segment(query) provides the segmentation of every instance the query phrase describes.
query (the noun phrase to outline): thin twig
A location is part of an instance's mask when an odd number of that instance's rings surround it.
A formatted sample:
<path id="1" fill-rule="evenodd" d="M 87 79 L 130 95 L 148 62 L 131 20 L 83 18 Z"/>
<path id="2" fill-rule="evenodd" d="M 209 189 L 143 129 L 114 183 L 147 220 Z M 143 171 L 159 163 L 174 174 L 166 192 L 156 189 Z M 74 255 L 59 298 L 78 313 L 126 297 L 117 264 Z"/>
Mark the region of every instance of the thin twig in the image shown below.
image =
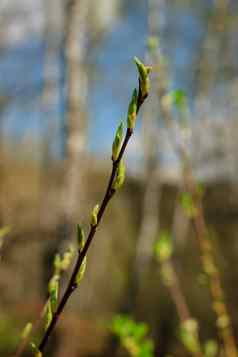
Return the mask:
<path id="1" fill-rule="evenodd" d="M 198 191 L 195 177 L 193 175 L 191 164 L 185 145 L 181 142 L 176 144 L 176 140 L 172 138 L 171 142 L 174 143 L 174 147 L 175 151 L 182 163 L 183 167 L 183 177 L 186 190 L 191 196 L 196 209 L 196 213 L 192 215 L 191 219 L 194 228 L 200 251 L 200 256 L 203 269 L 209 278 L 209 286 L 212 299 L 212 306 L 217 318 L 217 328 L 224 345 L 225 355 L 228 357 L 237 357 L 238 355 L 234 334 L 229 313 L 225 301 L 225 296 L 222 285 L 219 271 L 216 264 L 212 245 L 207 237 L 208 235 L 208 229 L 205 220 L 201 196 Z M 164 117 L 169 131 L 171 134 L 172 124 L 172 119 L 169 110 L 164 108 Z"/>
<path id="2" fill-rule="evenodd" d="M 44 350 L 49 338 L 50 337 L 67 302 L 70 297 L 77 287 L 76 278 L 79 271 L 89 248 L 94 237 L 98 226 L 102 218 L 106 208 L 114 193 L 113 184 L 117 172 L 118 166 L 124 154 L 126 148 L 131 136 L 133 133 L 133 129 L 128 128 L 121 148 L 118 156 L 117 160 L 113 161 L 112 165 L 112 169 L 105 194 L 101 204 L 99 210 L 97 217 L 97 224 L 91 226 L 88 236 L 83 249 L 78 251 L 78 257 L 73 271 L 67 287 L 63 296 L 58 306 L 56 311 L 53 315 L 51 322 L 46 330 L 38 348 L 41 353 Z M 141 106 L 146 99 L 147 95 L 142 96 L 141 85 L 139 80 L 139 90 L 137 100 L 137 115 Z"/>

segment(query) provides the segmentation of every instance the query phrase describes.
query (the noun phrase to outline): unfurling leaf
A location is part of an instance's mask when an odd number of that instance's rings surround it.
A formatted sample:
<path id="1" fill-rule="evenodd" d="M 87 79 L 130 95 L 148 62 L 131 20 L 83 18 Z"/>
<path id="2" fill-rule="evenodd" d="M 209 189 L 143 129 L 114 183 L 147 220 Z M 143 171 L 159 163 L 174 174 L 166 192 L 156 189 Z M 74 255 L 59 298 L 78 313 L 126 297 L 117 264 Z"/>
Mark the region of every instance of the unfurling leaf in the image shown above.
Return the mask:
<path id="1" fill-rule="evenodd" d="M 139 77 L 142 81 L 146 79 L 152 68 L 148 66 L 145 66 L 135 55 L 134 59 L 134 63 L 135 62 L 139 73 Z"/>
<path id="2" fill-rule="evenodd" d="M 121 188 L 125 180 L 125 171 L 126 171 L 124 162 L 122 161 L 124 160 L 120 160 L 117 170 L 116 177 L 113 183 L 112 187 L 115 191 L 116 190 L 120 188 Z"/>
<path id="3" fill-rule="evenodd" d="M 121 122 L 117 129 L 113 143 L 112 148 L 112 160 L 115 161 L 117 160 L 121 147 L 121 145 L 123 137 L 123 123 Z"/>
<path id="4" fill-rule="evenodd" d="M 86 257 L 84 258 L 78 273 L 76 277 L 76 282 L 77 286 L 79 286 L 84 275 L 86 269 L 86 265 L 87 259 Z"/>
<path id="5" fill-rule="evenodd" d="M 134 60 L 138 69 L 140 86 L 142 98 L 145 98 L 148 94 L 150 85 L 149 76 L 148 76 L 152 68 L 153 67 L 147 66 L 146 66 L 136 57 L 134 57 Z"/>
<path id="6" fill-rule="evenodd" d="M 91 216 L 91 226 L 96 226 L 98 222 L 98 217 L 99 207 L 100 209 L 99 204 L 98 204 L 96 205 L 95 205 L 92 211 Z"/>

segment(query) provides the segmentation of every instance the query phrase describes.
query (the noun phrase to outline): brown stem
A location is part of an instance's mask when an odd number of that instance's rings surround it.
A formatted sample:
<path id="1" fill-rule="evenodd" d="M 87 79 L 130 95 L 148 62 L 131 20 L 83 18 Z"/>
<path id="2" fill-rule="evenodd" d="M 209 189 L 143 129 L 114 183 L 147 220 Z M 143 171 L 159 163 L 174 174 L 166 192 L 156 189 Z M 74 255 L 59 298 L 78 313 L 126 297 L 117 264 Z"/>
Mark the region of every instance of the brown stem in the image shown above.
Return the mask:
<path id="1" fill-rule="evenodd" d="M 51 322 L 46 330 L 38 348 L 41 353 L 44 349 L 55 327 L 60 316 L 63 311 L 66 304 L 71 295 L 77 287 L 76 278 L 85 257 L 92 241 L 94 237 L 98 226 L 102 218 L 106 208 L 113 195 L 115 191 L 112 187 L 116 174 L 119 163 L 123 156 L 128 143 L 132 134 L 133 134 L 133 130 L 128 128 L 121 148 L 118 156 L 117 160 L 113 162 L 111 174 L 108 183 L 107 188 L 98 213 L 97 218 L 97 225 L 91 227 L 86 241 L 84 246 L 82 250 L 78 252 L 78 257 L 73 271 L 67 287 L 54 315 L 53 316 Z M 139 92 L 137 100 L 137 115 L 140 108 L 147 96 L 142 96 L 141 92 L 140 83 L 139 84 Z"/>
<path id="2" fill-rule="evenodd" d="M 199 245 L 200 250 L 201 254 L 201 259 L 204 271 L 206 272 L 209 278 L 210 286 L 210 291 L 212 298 L 213 302 L 212 306 L 217 318 L 217 325 L 219 333 L 224 344 L 225 355 L 228 357 L 237 357 L 238 355 L 235 339 L 233 331 L 231 324 L 230 316 L 226 305 L 225 300 L 220 274 L 215 261 L 214 257 L 213 248 L 210 242 L 207 237 L 207 229 L 202 206 L 201 199 L 198 197 L 196 206 L 197 208 L 197 212 L 193 218 L 193 224 Z M 195 189 L 197 188 L 191 184 L 190 191 L 195 200 L 197 195 Z M 209 265 L 210 269 L 206 266 Z"/>
<path id="3" fill-rule="evenodd" d="M 179 280 L 176 272 L 174 268 L 173 263 L 171 259 L 168 259 L 167 261 L 162 264 L 162 268 L 165 269 L 170 272 L 171 277 L 171 281 L 172 280 L 170 284 L 165 284 L 167 285 L 170 292 L 170 294 L 175 305 L 179 316 L 180 322 L 182 323 L 191 318 L 190 312 L 187 305 L 185 298 L 182 292 Z"/>
<path id="4" fill-rule="evenodd" d="M 177 144 L 172 135 L 173 125 L 170 109 L 162 105 L 163 113 L 171 137 L 171 141 L 174 145 L 174 149 L 181 161 L 183 166 L 183 176 L 185 188 L 190 194 L 193 200 L 196 210 L 196 214 L 193 215 L 192 220 L 200 251 L 202 267 L 209 277 L 209 285 L 212 301 L 212 306 L 217 318 L 217 328 L 223 342 L 226 357 L 237 357 L 238 353 L 231 321 L 225 301 L 223 288 L 222 286 L 220 274 L 215 262 L 214 253 L 211 244 L 207 238 L 207 226 L 205 220 L 201 197 L 197 190 L 197 185 L 195 177 L 193 176 L 191 164 L 185 145 L 182 143 Z M 207 265 L 213 268 L 211 271 L 207 272 Z"/>
<path id="5" fill-rule="evenodd" d="M 185 148 L 182 144 L 180 147 L 180 158 L 182 159 L 184 167 L 184 179 L 186 188 L 193 200 L 197 212 L 192 217 L 192 221 L 198 243 L 200 249 L 202 268 L 209 278 L 209 284 L 212 301 L 212 306 L 217 318 L 217 328 L 224 345 L 225 355 L 228 357 L 237 357 L 238 353 L 233 330 L 229 313 L 225 302 L 225 298 L 220 275 L 219 271 L 217 267 L 212 246 L 208 238 L 208 232 L 205 220 L 201 196 L 198 192 L 197 187 L 196 180 L 193 175 L 191 165 Z"/>
<path id="6" fill-rule="evenodd" d="M 162 276 L 169 276 L 169 280 L 163 278 L 164 283 L 167 287 L 174 304 L 179 317 L 180 322 L 180 326 L 184 326 L 182 325 L 193 318 L 192 317 L 180 284 L 179 278 L 175 269 L 173 262 L 171 258 L 170 258 L 165 261 L 161 262 L 161 266 Z M 190 351 L 191 355 L 195 357 L 203 357 L 199 336 L 197 336 L 197 340 L 199 349 L 195 351 Z"/>

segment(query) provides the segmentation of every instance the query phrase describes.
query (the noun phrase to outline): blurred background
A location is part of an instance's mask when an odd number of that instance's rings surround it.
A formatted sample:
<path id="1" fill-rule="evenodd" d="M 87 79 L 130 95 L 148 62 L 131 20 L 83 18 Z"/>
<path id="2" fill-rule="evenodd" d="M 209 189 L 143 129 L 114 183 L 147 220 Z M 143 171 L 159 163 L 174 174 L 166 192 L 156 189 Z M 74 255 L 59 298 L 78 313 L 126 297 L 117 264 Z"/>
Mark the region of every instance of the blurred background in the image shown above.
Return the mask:
<path id="1" fill-rule="evenodd" d="M 182 164 L 173 144 L 183 140 L 189 153 L 194 175 L 203 186 L 204 192 L 203 199 L 206 221 L 209 228 L 235 333 L 238 338 L 237 290 L 238 226 L 238 139 L 238 60 L 238 3 L 234 0 L 146 0 L 29 0 L 15 1 L 0 0 L 0 225 L 10 232 L 0 237 L 0 357 L 13 356 L 19 342 L 19 337 L 27 321 L 37 321 L 47 296 L 47 285 L 52 273 L 52 263 L 56 252 L 63 252 L 75 238 L 75 225 L 79 222 L 88 230 L 88 217 L 93 206 L 102 199 L 110 170 L 111 144 L 119 121 L 126 117 L 131 91 L 137 84 L 137 74 L 133 59 L 135 55 L 154 67 L 151 95 L 140 113 L 136 130 L 126 153 L 127 178 L 124 186 L 111 202 L 88 255 L 87 270 L 79 290 L 70 300 L 47 352 L 47 356 L 128 356 L 111 335 L 109 325 L 116 313 L 127 313 L 137 320 L 147 322 L 155 347 L 155 356 L 188 356 L 178 339 L 178 316 L 168 291 L 161 280 L 160 267 L 154 256 L 154 243 L 161 230 L 173 231 L 174 261 L 183 291 L 193 315 L 199 323 L 201 339 L 218 338 L 209 290 L 201 271 L 199 252 L 191 224 L 178 201 L 178 194 L 183 186 Z M 175 115 L 169 128 L 165 123 L 159 99 L 166 91 L 180 88 L 188 97 L 189 115 L 183 123 Z M 69 274 L 63 276 L 62 289 Z M 24 351 L 23 356 L 31 355 Z"/>

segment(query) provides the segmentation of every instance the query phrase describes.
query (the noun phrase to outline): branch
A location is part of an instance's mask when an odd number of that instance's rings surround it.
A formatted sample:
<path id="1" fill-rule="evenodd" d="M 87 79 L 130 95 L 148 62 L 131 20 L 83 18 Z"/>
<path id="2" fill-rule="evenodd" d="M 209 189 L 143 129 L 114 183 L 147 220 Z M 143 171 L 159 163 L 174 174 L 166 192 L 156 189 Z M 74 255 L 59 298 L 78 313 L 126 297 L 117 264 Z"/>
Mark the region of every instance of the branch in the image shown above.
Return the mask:
<path id="1" fill-rule="evenodd" d="M 149 88 L 149 80 L 148 75 L 150 71 L 150 67 L 145 66 L 135 57 L 135 62 L 137 66 L 139 74 L 139 86 L 138 95 L 135 89 L 129 106 L 127 119 L 128 123 L 127 131 L 117 157 L 113 156 L 112 159 L 112 169 L 105 194 L 97 214 L 96 217 L 96 222 L 92 224 L 86 241 L 82 249 L 78 249 L 78 257 L 73 271 L 67 287 L 63 296 L 56 310 L 48 327 L 45 332 L 38 349 L 42 353 L 64 309 L 67 302 L 72 294 L 76 289 L 78 287 L 77 278 L 89 248 L 95 236 L 96 230 L 100 223 L 109 202 L 116 191 L 115 184 L 120 166 L 120 163 L 125 151 L 131 136 L 132 136 L 136 118 L 141 106 L 147 97 Z"/>

